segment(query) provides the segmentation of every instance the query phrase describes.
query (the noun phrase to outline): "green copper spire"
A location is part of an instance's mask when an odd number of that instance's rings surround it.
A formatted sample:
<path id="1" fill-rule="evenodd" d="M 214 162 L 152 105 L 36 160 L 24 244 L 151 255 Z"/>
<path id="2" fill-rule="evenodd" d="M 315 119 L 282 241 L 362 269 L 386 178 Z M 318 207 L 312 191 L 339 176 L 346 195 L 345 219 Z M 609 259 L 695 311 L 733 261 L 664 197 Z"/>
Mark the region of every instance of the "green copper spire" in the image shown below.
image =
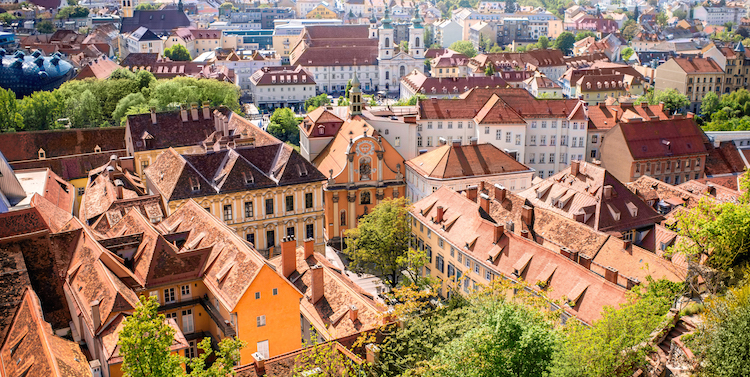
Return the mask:
<path id="1" fill-rule="evenodd" d="M 387 29 L 391 29 L 393 28 L 391 24 L 392 21 L 390 17 L 390 13 L 388 7 L 386 7 L 385 10 L 384 17 L 382 21 L 382 28 Z"/>

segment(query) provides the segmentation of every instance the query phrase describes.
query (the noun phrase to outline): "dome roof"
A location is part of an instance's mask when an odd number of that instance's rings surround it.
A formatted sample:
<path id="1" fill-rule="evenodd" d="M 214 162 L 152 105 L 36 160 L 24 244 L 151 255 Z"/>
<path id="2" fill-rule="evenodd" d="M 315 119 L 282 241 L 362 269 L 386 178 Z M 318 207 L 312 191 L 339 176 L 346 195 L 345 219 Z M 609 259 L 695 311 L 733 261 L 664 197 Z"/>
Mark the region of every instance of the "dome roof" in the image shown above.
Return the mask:
<path id="1" fill-rule="evenodd" d="M 60 54 L 56 53 L 51 56 L 44 56 L 41 51 L 37 50 L 30 54 L 18 51 L 13 54 L 7 53 L 4 49 L 0 49 L 0 87 L 12 90 L 20 98 L 36 91 L 52 90 L 58 87 L 64 82 L 73 77 L 75 73 L 73 66 L 68 62 L 62 59 Z"/>

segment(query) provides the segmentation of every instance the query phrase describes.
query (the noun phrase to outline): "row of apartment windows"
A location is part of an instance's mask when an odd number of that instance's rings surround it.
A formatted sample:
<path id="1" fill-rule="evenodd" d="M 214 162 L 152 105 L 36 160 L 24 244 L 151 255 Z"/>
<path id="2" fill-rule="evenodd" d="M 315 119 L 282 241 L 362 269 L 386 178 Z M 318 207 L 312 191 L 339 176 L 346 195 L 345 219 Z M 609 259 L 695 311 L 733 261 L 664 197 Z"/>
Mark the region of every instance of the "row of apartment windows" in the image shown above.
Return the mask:
<path id="1" fill-rule="evenodd" d="M 458 129 L 462 129 L 463 127 L 463 121 L 457 121 L 456 125 Z M 427 129 L 433 129 L 433 122 L 428 120 L 427 125 Z M 438 120 L 437 125 L 437 129 L 443 129 L 443 122 Z M 447 123 L 447 129 L 452 129 L 453 127 L 453 123 L 455 122 L 449 121 Z M 467 128 L 471 129 L 472 127 L 473 129 L 473 121 L 468 121 L 467 124 Z M 417 129 L 417 131 L 422 131 L 422 124 L 418 124 Z"/>
<path id="2" fill-rule="evenodd" d="M 691 160 L 689 159 L 684 162 L 680 161 L 655 163 L 636 163 L 636 168 L 635 172 L 640 174 L 643 165 L 646 174 L 653 172 L 657 174 L 661 172 L 669 172 L 670 170 L 675 171 L 679 171 L 684 165 L 684 169 L 687 170 L 691 169 Z M 701 165 L 701 159 L 697 158 L 693 167 L 697 170 L 699 170 Z"/>
<path id="3" fill-rule="evenodd" d="M 276 246 L 276 232 L 273 230 L 266 230 L 266 248 L 268 248 Z M 315 238 L 314 229 L 314 224 L 305 224 L 305 233 L 306 239 Z M 252 232 L 247 233 L 245 237 L 247 241 L 253 244 L 257 249 L 255 233 L 251 231 Z M 296 228 L 293 226 L 286 228 L 286 235 L 296 237 Z M 274 295 L 276 294 L 274 289 Z"/>
<path id="4" fill-rule="evenodd" d="M 584 147 L 585 137 L 572 137 L 570 147 Z M 529 135 L 529 146 L 537 146 L 537 135 Z M 547 135 L 540 135 L 539 140 L 539 146 L 547 146 Z M 568 142 L 567 135 L 561 135 L 560 142 L 560 146 L 567 146 Z M 556 146 L 557 139 L 555 135 L 551 135 L 549 141 L 549 146 Z"/>
<path id="5" fill-rule="evenodd" d="M 233 204 L 228 204 L 223 206 L 223 219 L 227 222 L 231 222 L 234 220 L 233 211 Z M 245 219 L 254 217 L 254 201 L 246 201 L 244 204 Z M 285 197 L 285 208 L 286 212 L 290 212 L 294 211 L 294 195 L 289 195 Z M 270 215 L 274 214 L 274 198 L 269 198 L 265 200 L 265 214 Z M 313 193 L 305 193 L 305 209 L 309 209 L 313 208 Z M 205 209 L 210 213 L 210 207 Z"/>
<path id="6" fill-rule="evenodd" d="M 570 122 L 566 121 L 562 121 L 561 124 L 561 128 L 568 128 Z M 557 128 L 557 121 L 551 121 L 549 122 L 550 128 Z M 575 129 L 579 129 L 579 122 L 572 122 L 572 128 Z M 539 122 L 541 126 L 541 128 L 547 128 L 547 121 L 543 121 Z M 531 124 L 531 128 L 537 128 L 537 121 L 532 121 Z M 581 122 L 580 125 L 580 129 L 584 129 L 585 122 Z"/>

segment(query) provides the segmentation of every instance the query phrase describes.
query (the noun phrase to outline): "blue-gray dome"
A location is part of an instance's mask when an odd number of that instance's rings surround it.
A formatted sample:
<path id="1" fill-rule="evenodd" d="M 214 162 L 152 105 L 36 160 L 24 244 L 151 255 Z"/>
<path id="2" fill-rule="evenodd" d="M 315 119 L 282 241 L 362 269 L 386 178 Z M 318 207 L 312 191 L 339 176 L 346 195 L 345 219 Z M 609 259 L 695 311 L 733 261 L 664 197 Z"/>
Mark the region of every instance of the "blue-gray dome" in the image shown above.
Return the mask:
<path id="1" fill-rule="evenodd" d="M 0 48 L 0 87 L 12 90 L 19 99 L 36 91 L 48 91 L 56 88 L 76 74 L 72 65 L 63 59 L 58 52 L 46 58 L 38 49 L 30 54 L 24 54 L 21 50 L 11 54 Z"/>

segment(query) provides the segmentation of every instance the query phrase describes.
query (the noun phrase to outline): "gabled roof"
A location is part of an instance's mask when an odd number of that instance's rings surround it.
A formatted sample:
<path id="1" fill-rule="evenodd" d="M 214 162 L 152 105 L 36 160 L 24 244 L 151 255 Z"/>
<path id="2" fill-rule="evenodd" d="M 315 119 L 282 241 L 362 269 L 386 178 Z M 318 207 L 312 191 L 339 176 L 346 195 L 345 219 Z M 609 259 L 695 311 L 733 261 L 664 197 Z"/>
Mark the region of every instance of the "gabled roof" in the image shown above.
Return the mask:
<path id="1" fill-rule="evenodd" d="M 304 27 L 298 43 L 292 50 L 290 54 L 290 61 L 292 66 L 301 65 L 305 67 L 312 66 L 338 66 L 361 65 L 377 65 L 378 47 L 378 40 L 369 38 L 369 25 L 314 25 Z"/>
<path id="2" fill-rule="evenodd" d="M 600 103 L 595 106 L 589 106 L 588 109 L 589 122 L 588 129 L 605 130 L 611 129 L 617 122 L 658 119 L 664 120 L 671 118 L 663 109 L 663 104 L 657 105 L 649 105 L 645 103 L 638 105 L 624 103 L 618 106 Z"/>
<path id="3" fill-rule="evenodd" d="M 432 178 L 445 179 L 500 174 L 509 174 L 519 172 L 531 172 L 530 168 L 522 164 L 492 144 L 467 145 L 455 146 L 450 143 L 420 155 L 405 163 L 419 174 Z"/>
<path id="4" fill-rule="evenodd" d="M 78 344 L 55 335 L 49 323 L 44 320 L 41 304 L 35 292 L 29 287 L 24 294 L 8 329 L 8 335 L 5 339 L 0 350 L 0 374 L 7 376 L 16 376 L 87 377 L 92 375 L 87 359 L 81 350 Z"/>
<path id="5" fill-rule="evenodd" d="M 706 74 L 713 73 L 723 73 L 722 69 L 712 58 L 704 58 L 692 57 L 682 58 L 678 57 L 676 58 L 672 58 L 679 67 L 688 74 L 693 74 L 702 73 Z"/>
<path id="6" fill-rule="evenodd" d="M 304 247 L 298 247 L 296 251 L 296 271 L 291 274 L 289 278 L 295 286 L 304 296 L 300 303 L 301 313 L 316 327 L 317 331 L 328 339 L 334 339 L 374 329 L 383 323 L 383 316 L 387 310 L 385 306 L 375 301 L 373 296 L 366 292 L 352 281 L 341 269 L 334 266 L 322 255 L 318 253 L 314 253 L 305 259 Z M 322 268 L 323 272 L 323 295 L 318 301 L 314 303 L 313 292 L 315 283 L 312 269 Z M 280 272 L 282 260 L 280 255 L 268 261 Z M 356 319 L 352 320 L 351 314 L 353 306 L 356 311 Z"/>
<path id="7" fill-rule="evenodd" d="M 407 86 L 414 92 L 428 96 L 433 95 L 450 95 L 457 96 L 475 87 L 484 87 L 488 86 L 493 87 L 505 87 L 507 84 L 503 78 L 496 76 L 474 76 L 450 78 L 444 78 L 428 77 L 423 73 L 418 70 L 415 70 L 401 78 L 401 83 Z"/>
<path id="8" fill-rule="evenodd" d="M 292 68 L 288 66 L 284 66 L 272 67 L 268 66 L 257 70 L 250 78 L 251 83 L 257 86 L 274 85 L 315 85 L 314 76 L 306 70 L 299 66 Z"/>
<path id="9" fill-rule="evenodd" d="M 527 189 L 519 194 L 535 205 L 549 209 L 559 214 L 583 223 L 599 231 L 608 232 L 628 231 L 660 222 L 663 218 L 605 169 L 591 163 L 575 161 L 567 168 Z M 605 192 L 609 192 L 609 198 Z"/>
<path id="10" fill-rule="evenodd" d="M 524 119 L 506 102 L 501 99 L 497 94 L 493 94 L 479 111 L 474 120 L 479 124 L 496 124 L 505 123 L 518 124 L 520 123 L 525 124 Z"/>
<path id="11" fill-rule="evenodd" d="M 177 9 L 163 9 L 159 10 L 137 10 L 133 11 L 133 17 L 126 17 L 121 20 L 120 33 L 132 32 L 140 27 L 145 27 L 158 34 L 168 33 L 177 28 L 190 26 L 190 21 L 185 13 Z"/>
<path id="12" fill-rule="evenodd" d="M 532 284 L 543 280 L 549 288 L 547 292 L 550 298 L 559 300 L 565 297 L 572 299 L 576 295 L 574 305 L 563 306 L 564 311 L 589 324 L 599 318 L 604 307 L 609 306 L 616 306 L 626 301 L 626 288 L 610 282 L 586 268 L 555 251 L 548 249 L 537 243 L 504 229 L 499 240 L 494 239 L 495 227 L 505 225 L 486 218 L 486 214 L 479 204 L 446 187 L 441 187 L 436 192 L 414 204 L 412 214 L 451 245 L 496 273 L 512 279 L 522 278 Z M 440 223 L 434 223 L 438 205 L 444 209 L 444 220 Z M 452 226 L 443 226 L 453 219 L 456 219 Z M 583 290 L 578 294 L 572 294 L 577 290 Z"/>
<path id="13" fill-rule="evenodd" d="M 693 118 L 646 121 L 622 122 L 617 125 L 623 136 L 632 157 L 636 160 L 655 158 L 669 156 L 681 156 L 704 155 L 708 154 L 704 145 L 704 134 Z"/>

